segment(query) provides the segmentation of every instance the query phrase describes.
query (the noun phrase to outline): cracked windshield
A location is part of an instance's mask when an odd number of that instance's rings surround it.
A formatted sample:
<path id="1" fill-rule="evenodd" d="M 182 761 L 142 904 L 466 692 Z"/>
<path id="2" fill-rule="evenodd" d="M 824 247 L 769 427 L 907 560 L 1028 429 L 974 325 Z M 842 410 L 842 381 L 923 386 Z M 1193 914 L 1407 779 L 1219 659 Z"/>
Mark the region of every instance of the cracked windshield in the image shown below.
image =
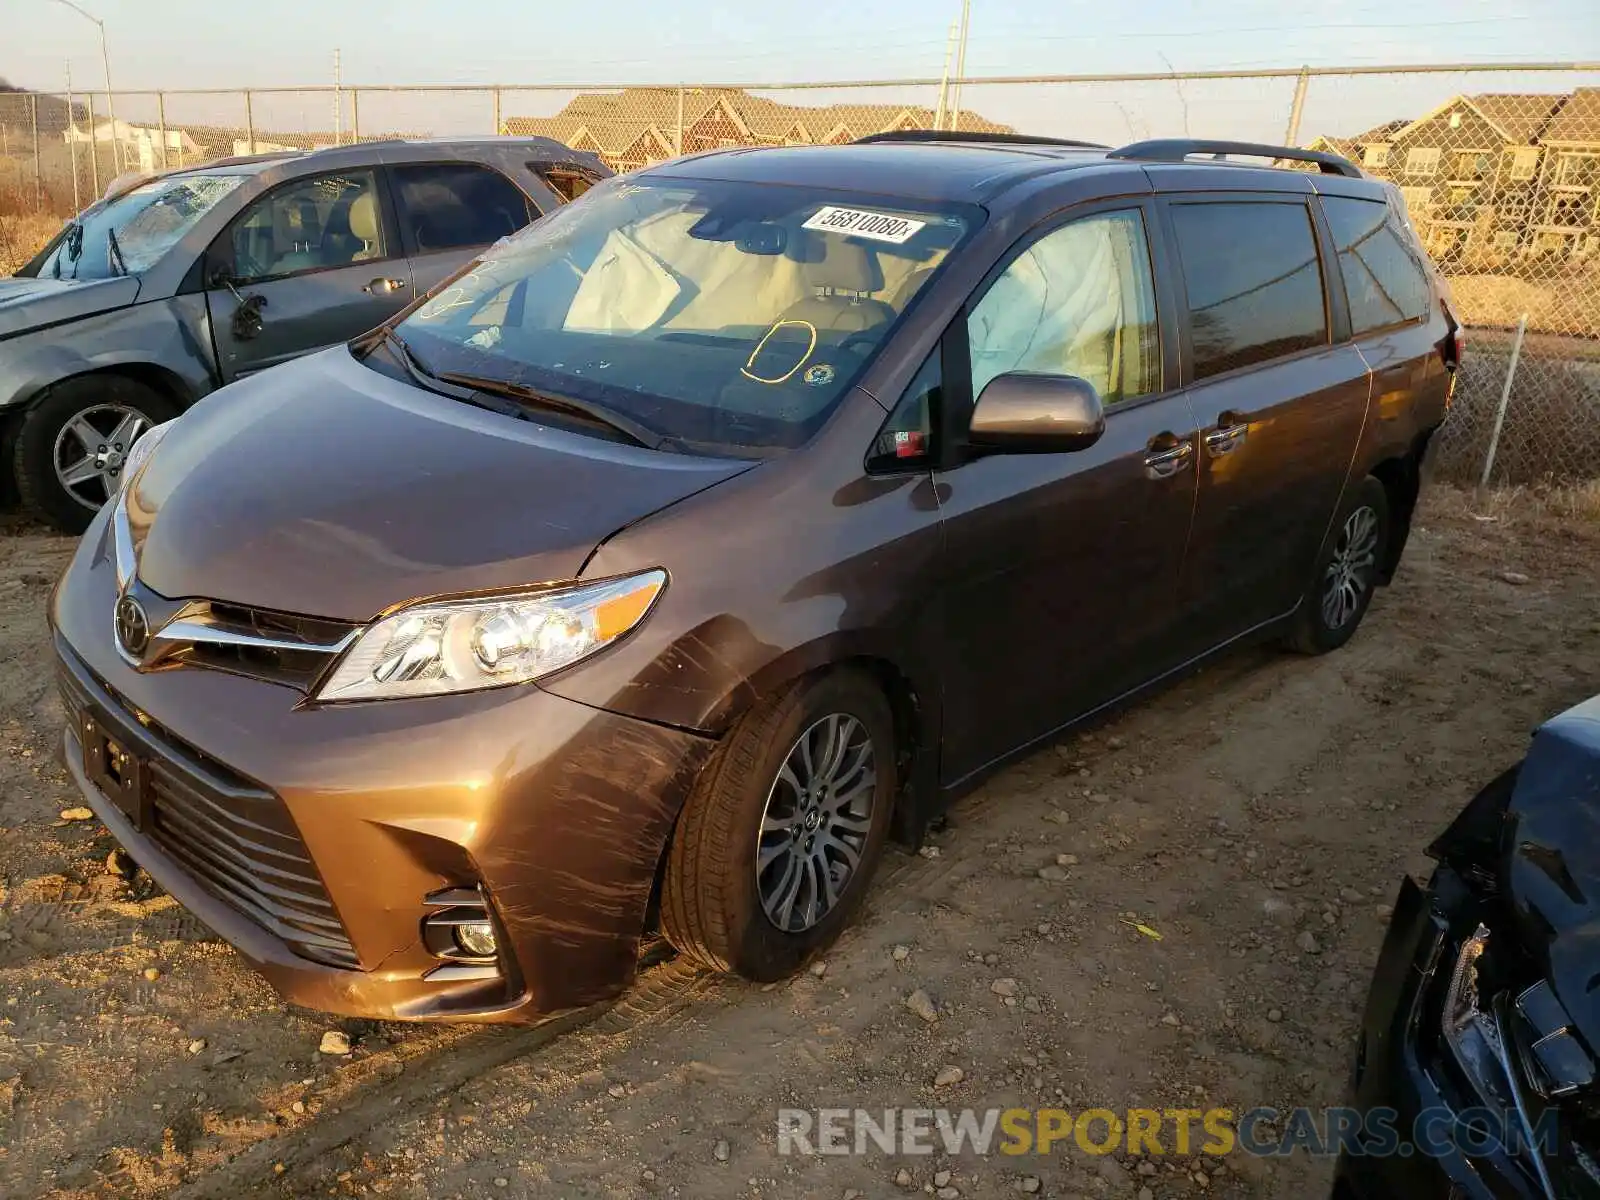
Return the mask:
<path id="1" fill-rule="evenodd" d="M 659 184 L 612 183 L 494 249 L 474 268 L 415 312 L 398 328 L 415 356 L 430 372 L 470 372 L 602 405 L 680 443 L 741 454 L 762 454 L 801 445 L 822 423 L 949 252 L 982 220 L 976 206 L 907 206 L 879 197 L 857 200 L 802 188 L 713 181 L 664 181 Z"/>
<path id="2" fill-rule="evenodd" d="M 140 273 L 155 264 L 201 218 L 244 181 L 241 175 L 187 175 L 146 183 L 96 209 L 88 210 L 71 228 L 40 267 L 38 276 L 68 279 L 97 280 Z"/>

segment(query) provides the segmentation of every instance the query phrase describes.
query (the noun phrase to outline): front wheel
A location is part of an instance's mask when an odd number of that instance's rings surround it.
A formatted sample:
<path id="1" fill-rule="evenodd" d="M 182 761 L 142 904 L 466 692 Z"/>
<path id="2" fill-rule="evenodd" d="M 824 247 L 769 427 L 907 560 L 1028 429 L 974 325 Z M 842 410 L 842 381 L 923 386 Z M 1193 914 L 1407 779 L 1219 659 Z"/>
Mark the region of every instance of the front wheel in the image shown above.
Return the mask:
<path id="1" fill-rule="evenodd" d="M 1303 599 L 1287 642 L 1290 649 L 1309 654 L 1321 654 L 1343 646 L 1353 635 L 1362 620 L 1374 594 L 1390 536 L 1390 516 L 1387 492 L 1380 481 L 1370 476 L 1362 480 L 1342 506 L 1327 546 L 1322 551 L 1310 588 Z"/>
<path id="2" fill-rule="evenodd" d="M 67 533 L 82 533 L 96 512 L 122 488 L 122 466 L 132 445 L 144 431 L 179 414 L 176 405 L 165 396 L 132 379 L 116 375 L 88 375 L 66 381 L 49 389 L 26 413 L 16 439 L 13 468 L 20 496 L 27 508 Z"/>
<path id="3" fill-rule="evenodd" d="M 838 935 L 860 903 L 884 849 L 896 787 L 893 718 L 883 693 L 869 677 L 850 670 L 806 679 L 744 716 L 730 731 L 685 804 L 669 851 L 662 898 L 662 930 L 680 953 L 708 967 L 760 982 L 783 978 Z"/>

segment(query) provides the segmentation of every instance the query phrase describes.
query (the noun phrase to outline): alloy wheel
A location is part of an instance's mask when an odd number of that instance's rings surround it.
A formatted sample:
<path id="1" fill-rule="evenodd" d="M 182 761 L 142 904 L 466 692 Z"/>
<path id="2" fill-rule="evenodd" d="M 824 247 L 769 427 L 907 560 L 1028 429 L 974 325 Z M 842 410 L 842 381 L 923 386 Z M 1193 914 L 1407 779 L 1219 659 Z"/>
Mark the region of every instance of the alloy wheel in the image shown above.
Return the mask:
<path id="1" fill-rule="evenodd" d="M 143 413 L 124 405 L 102 404 L 81 410 L 63 426 L 56 436 L 53 461 L 58 482 L 73 499 L 91 510 L 98 509 L 117 492 L 121 485 L 123 468 L 128 452 L 137 439 L 151 424 Z"/>
<path id="2" fill-rule="evenodd" d="M 862 722 L 847 714 L 835 712 L 815 722 L 794 742 L 769 791 L 758 837 L 756 868 L 758 893 L 767 918 L 780 930 L 796 934 L 816 926 L 837 904 L 857 875 L 872 822 L 876 780 L 873 740 Z"/>
<path id="3" fill-rule="evenodd" d="M 1378 516 L 1372 507 L 1364 505 L 1350 513 L 1341 529 L 1333 557 L 1327 568 L 1321 606 L 1324 622 L 1330 630 L 1341 630 L 1356 614 L 1366 593 L 1373 585 L 1378 544 Z"/>

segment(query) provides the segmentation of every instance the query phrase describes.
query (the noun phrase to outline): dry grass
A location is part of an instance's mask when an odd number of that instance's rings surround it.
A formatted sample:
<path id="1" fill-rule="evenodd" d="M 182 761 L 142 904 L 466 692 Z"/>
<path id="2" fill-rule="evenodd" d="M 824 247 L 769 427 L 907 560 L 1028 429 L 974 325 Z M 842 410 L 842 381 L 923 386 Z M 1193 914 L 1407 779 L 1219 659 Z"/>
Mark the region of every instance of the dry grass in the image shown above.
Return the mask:
<path id="1" fill-rule="evenodd" d="M 9 275 L 33 257 L 61 227 L 62 221 L 60 217 L 34 213 L 0 214 L 0 276 Z"/>
<path id="2" fill-rule="evenodd" d="M 1454 514 L 1466 514 L 1476 521 L 1513 526 L 1533 524 L 1545 527 L 1556 527 L 1587 540 L 1600 538 L 1600 479 L 1566 485 L 1516 485 L 1476 489 L 1440 483 L 1424 489 L 1435 497 L 1435 505 Z"/>

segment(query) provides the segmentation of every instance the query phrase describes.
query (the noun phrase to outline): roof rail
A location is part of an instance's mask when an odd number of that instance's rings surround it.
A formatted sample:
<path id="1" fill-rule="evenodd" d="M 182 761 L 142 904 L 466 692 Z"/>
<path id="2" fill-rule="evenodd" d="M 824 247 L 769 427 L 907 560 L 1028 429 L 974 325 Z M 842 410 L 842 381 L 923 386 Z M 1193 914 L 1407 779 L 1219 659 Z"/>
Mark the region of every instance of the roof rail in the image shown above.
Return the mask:
<path id="1" fill-rule="evenodd" d="M 1080 149 L 1108 149 L 1103 144 L 1081 141 L 1003 132 L 953 131 L 918 129 L 904 129 L 871 134 L 855 139 L 854 144 L 894 142 L 961 142 L 1051 146 Z"/>
<path id="2" fill-rule="evenodd" d="M 1180 161 L 1192 155 L 1209 154 L 1221 159 L 1229 155 L 1242 155 L 1316 163 L 1322 173 L 1357 178 L 1363 178 L 1363 172 L 1350 160 L 1330 153 L 1259 143 L 1186 139 L 1159 139 L 1136 142 L 1111 151 L 1108 157 L 1113 158 L 1149 161 Z"/>

